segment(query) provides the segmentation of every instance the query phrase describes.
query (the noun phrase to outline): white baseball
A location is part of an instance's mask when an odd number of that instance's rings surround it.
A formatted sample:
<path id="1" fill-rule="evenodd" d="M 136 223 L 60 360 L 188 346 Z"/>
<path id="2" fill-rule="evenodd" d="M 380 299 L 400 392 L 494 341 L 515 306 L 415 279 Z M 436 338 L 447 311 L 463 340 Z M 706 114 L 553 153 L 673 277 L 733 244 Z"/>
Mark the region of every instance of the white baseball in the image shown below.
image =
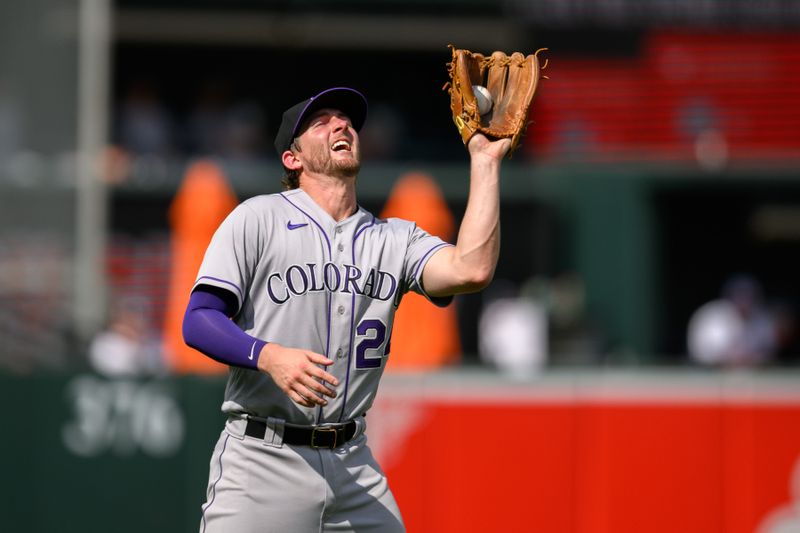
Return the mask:
<path id="1" fill-rule="evenodd" d="M 480 115 L 484 115 L 491 111 L 493 104 L 492 96 L 486 87 L 478 85 L 473 85 L 472 90 L 476 97 L 478 108 Z"/>

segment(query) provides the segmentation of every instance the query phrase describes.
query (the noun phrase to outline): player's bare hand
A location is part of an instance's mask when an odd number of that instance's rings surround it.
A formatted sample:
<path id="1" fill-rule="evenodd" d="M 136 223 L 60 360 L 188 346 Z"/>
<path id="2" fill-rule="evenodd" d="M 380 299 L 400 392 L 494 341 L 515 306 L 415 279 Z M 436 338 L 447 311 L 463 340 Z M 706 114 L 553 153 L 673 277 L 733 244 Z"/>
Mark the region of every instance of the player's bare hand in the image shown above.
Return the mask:
<path id="1" fill-rule="evenodd" d="M 467 147 L 472 158 L 485 156 L 498 161 L 503 158 L 511 147 L 511 139 L 505 138 L 495 140 L 491 140 L 481 133 L 476 133 L 470 138 Z"/>
<path id="2" fill-rule="evenodd" d="M 316 365 L 329 366 L 334 362 L 323 355 L 305 350 L 290 348 L 274 343 L 267 343 L 259 354 L 258 369 L 269 374 L 277 385 L 295 402 L 306 407 L 313 407 L 317 405 L 326 405 L 327 401 L 324 397 L 336 398 L 336 393 L 331 387 L 338 387 L 338 379 Z"/>

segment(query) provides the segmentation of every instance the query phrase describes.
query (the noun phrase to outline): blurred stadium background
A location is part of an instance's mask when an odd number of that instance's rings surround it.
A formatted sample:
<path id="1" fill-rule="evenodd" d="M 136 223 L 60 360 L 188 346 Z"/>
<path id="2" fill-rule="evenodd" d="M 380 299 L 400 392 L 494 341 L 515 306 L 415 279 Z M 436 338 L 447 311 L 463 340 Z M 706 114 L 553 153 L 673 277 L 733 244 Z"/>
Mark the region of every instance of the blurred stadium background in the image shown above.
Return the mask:
<path id="1" fill-rule="evenodd" d="M 735 532 L 800 531 L 800 336 L 798 332 L 800 224 L 800 2 L 790 0 L 252 0 L 29 0 L 0 4 L 0 397 L 8 414 L 0 451 L 5 479 L 0 490 L 1 531 L 191 531 L 197 527 L 212 446 L 219 429 L 224 374 L 174 347 L 175 323 L 184 274 L 196 267 L 180 236 L 201 234 L 236 201 L 281 189 L 272 140 L 284 109 L 326 86 L 360 87 L 371 101 L 359 190 L 361 205 L 379 214 L 400 192 L 401 177 L 423 176 L 412 191 L 446 233 L 464 211 L 468 158 L 451 122 L 446 83 L 447 43 L 481 52 L 547 49 L 550 62 L 523 146 L 504 167 L 501 259 L 495 281 L 483 294 L 458 297 L 449 315 L 417 321 L 440 325 L 395 349 L 379 402 L 370 415 L 370 435 L 413 531 Z"/>

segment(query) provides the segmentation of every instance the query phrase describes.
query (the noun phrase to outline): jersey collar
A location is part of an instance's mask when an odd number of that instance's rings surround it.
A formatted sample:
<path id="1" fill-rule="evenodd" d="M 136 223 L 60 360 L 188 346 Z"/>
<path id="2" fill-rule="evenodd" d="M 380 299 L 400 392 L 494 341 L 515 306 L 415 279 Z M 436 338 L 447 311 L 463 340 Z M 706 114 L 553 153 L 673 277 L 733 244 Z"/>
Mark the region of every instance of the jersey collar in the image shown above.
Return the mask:
<path id="1" fill-rule="evenodd" d="M 340 227 L 344 229 L 361 227 L 364 223 L 371 223 L 373 218 L 372 214 L 359 205 L 353 214 L 339 222 L 337 222 L 303 190 L 299 188 L 293 190 L 281 193 L 283 195 L 301 208 L 315 219 L 318 224 L 328 232 L 332 232 Z"/>

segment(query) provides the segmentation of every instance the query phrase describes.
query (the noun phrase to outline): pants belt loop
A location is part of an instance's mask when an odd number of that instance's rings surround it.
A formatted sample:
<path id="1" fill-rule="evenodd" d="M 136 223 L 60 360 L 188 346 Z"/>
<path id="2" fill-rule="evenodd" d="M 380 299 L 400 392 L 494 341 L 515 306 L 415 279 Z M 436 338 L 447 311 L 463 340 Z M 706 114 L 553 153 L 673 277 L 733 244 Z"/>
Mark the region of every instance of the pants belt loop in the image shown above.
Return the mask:
<path id="1" fill-rule="evenodd" d="M 366 416 L 357 416 L 354 420 L 356 424 L 356 428 L 355 432 L 353 436 L 353 440 L 359 437 L 365 433 L 367 428 Z"/>
<path id="2" fill-rule="evenodd" d="M 285 421 L 277 418 L 269 417 L 266 421 L 266 428 L 263 445 L 272 447 L 281 448 L 283 444 L 284 427 Z"/>

